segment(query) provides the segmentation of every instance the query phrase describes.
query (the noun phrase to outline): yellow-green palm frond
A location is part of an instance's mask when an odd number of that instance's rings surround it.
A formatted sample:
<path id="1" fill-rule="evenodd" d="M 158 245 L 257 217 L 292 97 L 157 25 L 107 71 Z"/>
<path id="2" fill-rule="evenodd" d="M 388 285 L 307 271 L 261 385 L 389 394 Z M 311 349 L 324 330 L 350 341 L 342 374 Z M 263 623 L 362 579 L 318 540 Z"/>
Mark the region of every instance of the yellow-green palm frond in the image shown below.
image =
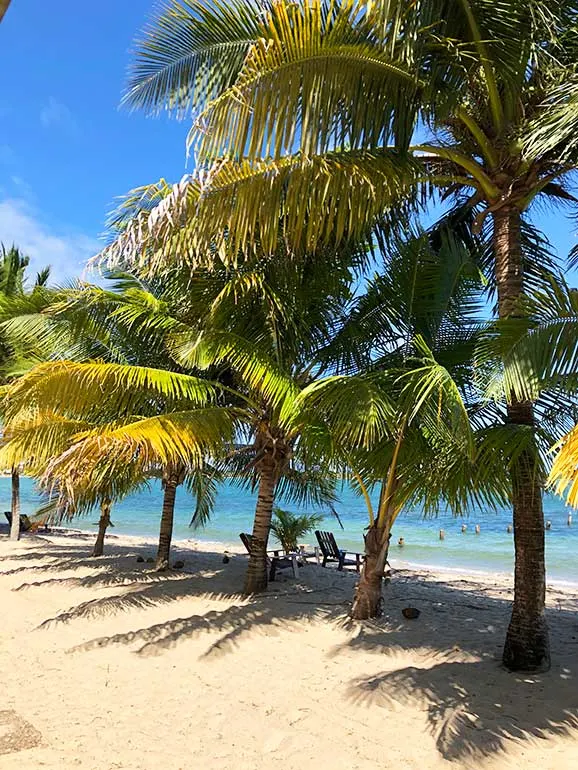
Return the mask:
<path id="1" fill-rule="evenodd" d="M 20 410 L 34 404 L 47 408 L 59 409 L 80 418 L 102 414 L 114 417 L 139 413 L 148 414 L 162 402 L 172 404 L 185 403 L 203 406 L 214 400 L 217 390 L 215 385 L 199 378 L 158 369 L 127 365 L 95 362 L 81 363 L 70 361 L 57 361 L 40 364 L 14 383 L 9 389 L 4 399 L 4 413 L 9 420 L 16 416 Z"/>
<path id="2" fill-rule="evenodd" d="M 247 401 L 252 404 L 265 402 L 270 408 L 280 407 L 296 398 L 299 389 L 292 376 L 279 365 L 268 352 L 261 349 L 253 342 L 231 333 L 223 332 L 205 332 L 195 336 L 187 335 L 179 335 L 174 338 L 172 349 L 176 358 L 185 366 L 201 368 L 222 364 L 226 364 L 239 374 L 244 387 L 248 392 Z M 239 392 L 240 397 L 246 398 Z"/>
<path id="3" fill-rule="evenodd" d="M 109 215 L 107 221 L 108 228 L 114 233 L 122 233 L 139 214 L 149 212 L 170 195 L 173 186 L 163 178 L 156 182 L 143 185 L 132 189 L 126 194 L 120 198 L 117 206 Z"/>
<path id="4" fill-rule="evenodd" d="M 203 259 L 190 249 L 183 251 L 180 230 L 192 227 L 197 202 L 200 192 L 200 183 L 187 174 L 182 180 L 171 187 L 163 188 L 162 195 L 158 194 L 161 199 L 156 205 L 140 207 L 132 202 L 129 209 L 113 216 L 113 221 L 122 220 L 122 226 L 118 227 L 120 231 L 112 242 L 91 260 L 90 265 L 97 267 L 105 266 L 111 269 L 135 269 L 142 276 L 153 274 L 166 265 L 167 255 L 176 263 L 203 263 Z"/>
<path id="5" fill-rule="evenodd" d="M 567 497 L 568 504 L 578 508 L 578 426 L 576 426 L 553 448 L 556 453 L 549 476 L 549 483 L 559 495 Z"/>
<path id="6" fill-rule="evenodd" d="M 249 161 L 218 161 L 207 174 L 199 172 L 199 179 L 184 178 L 162 202 L 148 214 L 140 214 L 115 241 L 98 256 L 98 260 L 111 266 L 128 265 L 149 275 L 161 269 L 170 253 L 171 259 L 195 266 L 213 264 L 215 252 L 226 263 L 235 263 L 241 251 L 258 250 L 266 255 L 274 254 L 283 240 L 289 251 L 313 251 L 321 245 L 330 245 L 348 238 L 358 239 L 367 235 L 381 215 L 415 195 L 415 184 L 420 172 L 420 162 L 390 149 L 371 151 L 346 151 L 308 158 L 299 154 L 277 160 Z"/>
<path id="7" fill-rule="evenodd" d="M 310 157 L 295 155 L 277 160 L 225 162 L 216 163 L 207 176 L 197 203 L 194 229 L 183 231 L 181 237 L 183 248 L 201 252 L 212 245 L 218 249 L 225 261 L 229 261 L 238 253 L 258 243 L 266 255 L 275 253 L 281 233 L 289 249 L 300 251 L 314 251 L 320 246 L 367 235 L 380 215 L 394 205 L 406 199 L 414 187 L 418 166 L 410 158 L 401 156 L 391 149 L 372 152 L 350 151 Z"/>
<path id="8" fill-rule="evenodd" d="M 164 0 L 156 15 L 143 32 L 142 38 L 136 43 L 137 57 L 130 69 L 128 88 L 123 101 L 134 108 L 141 108 L 153 113 L 167 110 L 181 117 L 198 110 L 200 105 L 217 95 L 234 81 L 243 63 L 248 48 L 258 36 L 262 14 L 267 5 L 266 0 Z"/>
<path id="9" fill-rule="evenodd" d="M 234 410 L 215 407 L 179 412 L 173 412 L 142 419 L 134 418 L 113 424 L 96 427 L 77 435 L 75 443 L 49 466 L 50 475 L 55 476 L 58 467 L 68 467 L 70 477 L 85 476 L 92 474 L 102 477 L 113 472 L 119 463 L 136 464 L 145 475 L 169 465 L 183 465 L 189 467 L 202 467 L 206 457 L 210 455 L 216 456 L 226 451 L 233 439 L 238 416 Z"/>
<path id="10" fill-rule="evenodd" d="M 87 421 L 71 419 L 54 412 L 45 410 L 38 412 L 22 413 L 5 427 L 0 450 L 0 467 L 20 466 L 33 475 L 42 471 L 48 462 L 67 448 L 77 435 L 91 427 Z"/>
<path id="11" fill-rule="evenodd" d="M 274 2 L 263 22 L 259 37 L 249 51 L 242 68 L 233 85 L 209 104 L 192 130 L 189 142 L 197 140 L 201 156 L 210 158 L 246 154 L 252 158 L 280 157 L 299 149 L 306 157 L 335 148 L 356 147 L 373 148 L 386 145 L 395 133 L 400 144 L 406 147 L 411 135 L 413 120 L 394 120 L 395 106 L 403 106 L 409 114 L 417 91 L 416 76 L 376 40 L 364 22 L 366 3 L 350 0 L 329 4 L 323 0 L 299 3 Z M 363 106 L 359 101 L 359 94 L 364 94 Z"/>
<path id="12" fill-rule="evenodd" d="M 305 411 L 310 411 L 327 424 L 332 434 L 344 449 L 361 448 L 367 449 L 395 434 L 396 424 L 399 414 L 394 401 L 388 392 L 387 381 L 380 375 L 358 376 L 331 376 L 315 382 L 303 389 L 299 397 L 297 406 Z M 295 418 L 290 414 L 290 420 Z"/>
<path id="13" fill-rule="evenodd" d="M 462 394 L 450 371 L 438 363 L 424 339 L 418 334 L 413 341 L 417 353 L 420 357 L 415 366 L 400 374 L 397 381 L 401 388 L 399 400 L 400 406 L 410 425 L 413 420 L 418 420 L 424 430 L 433 436 L 446 433 L 448 438 L 453 437 L 457 440 L 464 440 L 473 453 L 473 437 L 469 414 Z"/>

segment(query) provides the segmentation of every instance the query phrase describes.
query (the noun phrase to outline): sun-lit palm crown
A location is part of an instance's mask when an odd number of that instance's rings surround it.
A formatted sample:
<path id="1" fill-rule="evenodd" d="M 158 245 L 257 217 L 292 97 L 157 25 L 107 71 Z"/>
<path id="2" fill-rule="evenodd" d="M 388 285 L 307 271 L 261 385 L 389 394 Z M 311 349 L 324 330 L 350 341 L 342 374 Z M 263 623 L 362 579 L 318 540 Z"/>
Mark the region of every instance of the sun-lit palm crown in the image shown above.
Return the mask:
<path id="1" fill-rule="evenodd" d="M 151 213 L 141 214 L 107 253 L 110 258 L 145 256 L 150 260 L 167 239 L 184 254 L 199 260 L 208 246 L 232 257 L 242 245 L 258 241 L 267 253 L 276 245 L 280 226 L 292 247 L 311 247 L 367 232 L 379 216 L 401 200 L 438 189 L 458 195 L 476 210 L 478 227 L 488 213 L 508 206 L 524 211 L 540 193 L 571 200 L 571 174 L 577 162 L 577 128 L 576 16 L 573 2 L 546 3 L 541 0 L 438 0 L 434 2 L 326 2 L 270 3 L 236 0 L 216 4 L 198 0 L 169 0 L 140 41 L 125 101 L 132 106 L 157 111 L 165 108 L 194 120 L 189 140 L 196 157 L 196 171 L 173 189 Z"/>

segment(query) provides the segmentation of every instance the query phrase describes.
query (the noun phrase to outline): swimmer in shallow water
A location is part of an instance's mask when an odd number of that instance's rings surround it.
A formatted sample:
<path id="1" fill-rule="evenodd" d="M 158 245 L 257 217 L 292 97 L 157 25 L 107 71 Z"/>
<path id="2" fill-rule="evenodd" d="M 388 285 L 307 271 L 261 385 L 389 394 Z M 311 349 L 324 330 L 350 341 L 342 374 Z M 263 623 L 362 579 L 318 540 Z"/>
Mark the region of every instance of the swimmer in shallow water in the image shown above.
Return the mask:
<path id="1" fill-rule="evenodd" d="M 467 530 L 467 526 L 464 522 L 461 527 L 461 531 L 462 533 L 466 533 Z"/>
<path id="2" fill-rule="evenodd" d="M 507 527 L 507 533 L 511 534 L 513 530 L 512 526 L 510 523 Z"/>
<path id="3" fill-rule="evenodd" d="M 400 537 L 398 541 L 398 545 L 399 547 L 403 547 L 405 544 L 404 538 L 402 537 Z"/>
<path id="4" fill-rule="evenodd" d="M 480 525 L 476 525 L 475 528 L 475 534 L 478 535 L 480 534 L 481 528 L 480 530 Z"/>
<path id="5" fill-rule="evenodd" d="M 443 541 L 445 538 L 445 531 L 442 529 L 440 529 L 439 532 L 439 539 Z"/>
<path id="6" fill-rule="evenodd" d="M 552 525 L 551 521 L 549 520 L 547 520 L 545 526 L 546 530 L 550 530 Z"/>

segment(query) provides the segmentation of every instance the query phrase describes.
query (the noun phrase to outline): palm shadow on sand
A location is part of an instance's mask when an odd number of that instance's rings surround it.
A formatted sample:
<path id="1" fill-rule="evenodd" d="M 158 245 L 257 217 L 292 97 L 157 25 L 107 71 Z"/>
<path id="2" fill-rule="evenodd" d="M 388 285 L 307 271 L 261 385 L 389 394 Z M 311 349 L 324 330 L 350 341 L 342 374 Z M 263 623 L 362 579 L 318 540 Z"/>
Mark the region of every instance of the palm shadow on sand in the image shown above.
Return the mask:
<path id="1" fill-rule="evenodd" d="M 578 660 L 578 602 L 569 600 L 566 607 L 548 611 L 552 631 L 554 665 L 550 673 L 531 676 L 514 675 L 503 670 L 498 659 L 510 608 L 508 601 L 465 589 L 465 584 L 427 580 L 403 573 L 386 590 L 386 617 L 358 625 L 346 617 L 354 579 L 327 572 L 323 588 L 311 588 L 308 573 L 315 565 L 302 570 L 299 582 L 283 579 L 262 596 L 246 599 L 238 594 L 247 561 L 238 556 L 224 567 L 221 554 L 188 554 L 187 573 L 169 572 L 160 576 L 135 566 L 134 557 L 118 551 L 118 561 L 105 560 L 106 566 L 85 577 L 52 577 L 23 587 L 47 587 L 57 581 L 89 589 L 113 589 L 116 593 L 86 600 L 41 623 L 42 633 L 50 633 L 51 625 L 124 612 L 139 608 L 174 603 L 191 596 L 216 601 L 218 606 L 206 612 L 171 619 L 118 634 L 90 638 L 68 651 L 81 654 L 107 646 L 124 645 L 141 657 L 157 656 L 206 633 L 209 644 L 200 659 L 232 653 L 256 634 L 272 635 L 282 630 L 299 632 L 305 622 L 320 622 L 350 629 L 348 641 L 338 644 L 326 653 L 332 657 L 364 651 L 378 652 L 395 665 L 395 657 L 411 650 L 418 655 L 424 666 L 387 667 L 382 673 L 345 682 L 335 693 L 358 708 L 383 709 L 384 726 L 389 712 L 396 704 L 409 705 L 423 716 L 442 758 L 472 764 L 495 753 L 506 753 L 514 743 L 528 743 L 558 735 L 578 739 L 578 687 L 576 666 L 561 666 L 559 660 Z M 399 610 L 409 602 L 423 609 L 418 621 L 404 621 Z M 68 561 L 70 570 L 87 555 L 75 552 Z M 218 607 L 219 600 L 226 600 L 226 606 Z M 53 552 L 60 562 L 64 554 Z"/>
<path id="2" fill-rule="evenodd" d="M 555 668 L 547 674 L 524 676 L 508 673 L 492 658 L 484 658 L 476 661 L 442 661 L 429 668 L 407 667 L 368 678 L 361 678 L 350 682 L 347 695 L 353 702 L 383 709 L 385 721 L 388 711 L 397 704 L 409 705 L 423 712 L 439 753 L 447 760 L 475 762 L 493 754 L 507 751 L 511 744 L 563 735 L 578 741 L 578 690 L 575 670 Z"/>

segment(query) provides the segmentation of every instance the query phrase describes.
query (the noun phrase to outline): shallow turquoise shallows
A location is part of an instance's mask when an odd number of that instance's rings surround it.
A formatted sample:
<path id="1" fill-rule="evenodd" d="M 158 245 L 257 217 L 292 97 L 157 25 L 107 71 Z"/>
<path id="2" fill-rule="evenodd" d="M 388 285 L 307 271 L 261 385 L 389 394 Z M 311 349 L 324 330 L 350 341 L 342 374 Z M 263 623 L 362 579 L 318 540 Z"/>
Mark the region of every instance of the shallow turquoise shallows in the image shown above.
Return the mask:
<path id="1" fill-rule="evenodd" d="M 513 536 L 506 531 L 511 519 L 511 511 L 476 511 L 465 517 L 456 519 L 448 512 L 442 512 L 436 517 L 424 519 L 420 510 L 407 510 L 400 515 L 393 530 L 390 560 L 399 567 L 404 562 L 414 565 L 497 572 L 511 572 L 513 564 Z M 175 539 L 196 539 L 231 544 L 239 544 L 239 532 L 250 531 L 255 504 L 255 496 L 225 483 L 221 489 L 212 521 L 205 529 L 191 530 L 189 523 L 194 507 L 193 498 L 183 489 L 178 490 L 175 516 Z M 578 513 L 574 515 L 573 526 L 567 524 L 569 510 L 559 498 L 548 496 L 545 500 L 545 519 L 551 521 L 551 527 L 546 533 L 546 545 L 548 574 L 551 579 L 578 583 Z M 113 507 L 114 534 L 136 535 L 156 538 L 162 502 L 160 483 L 151 482 L 149 490 L 131 496 Z M 330 513 L 326 514 L 322 528 L 334 531 L 339 547 L 362 551 L 363 531 L 367 524 L 367 514 L 363 501 L 349 489 L 344 489 L 336 507 L 344 529 Z M 21 478 L 22 513 L 33 514 L 40 502 L 31 479 Z M 0 478 L 0 511 L 10 510 L 10 478 Z M 78 519 L 71 526 L 94 531 L 97 513 Z M 406 541 L 402 549 L 397 544 L 400 536 Z M 444 540 L 439 539 L 440 528 L 445 531 Z M 313 534 L 304 539 L 313 544 Z M 480 534 L 475 533 L 476 524 L 480 526 Z M 466 533 L 462 533 L 462 524 L 467 525 Z"/>

